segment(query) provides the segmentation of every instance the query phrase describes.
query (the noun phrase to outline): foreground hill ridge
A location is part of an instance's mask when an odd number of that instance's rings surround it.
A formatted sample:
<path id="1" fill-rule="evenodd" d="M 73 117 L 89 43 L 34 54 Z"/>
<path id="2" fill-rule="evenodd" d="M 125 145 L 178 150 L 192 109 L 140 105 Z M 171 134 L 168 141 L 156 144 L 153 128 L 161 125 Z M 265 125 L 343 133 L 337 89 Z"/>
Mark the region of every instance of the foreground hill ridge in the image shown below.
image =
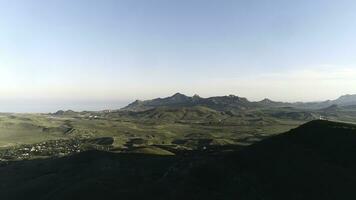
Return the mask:
<path id="1" fill-rule="evenodd" d="M 242 110 L 265 107 L 293 107 L 305 109 L 321 109 L 329 107 L 334 105 L 343 106 L 347 106 L 356 105 L 356 95 L 345 95 L 341 96 L 337 99 L 318 102 L 298 102 L 294 103 L 274 101 L 267 98 L 260 101 L 249 101 L 247 98 L 234 95 L 221 96 L 217 96 L 205 98 L 200 97 L 199 95 L 195 95 L 191 97 L 180 93 L 177 93 L 171 96 L 163 98 L 157 98 L 150 100 L 137 100 L 119 110 L 124 111 L 132 111 L 136 112 L 143 111 L 159 107 L 182 107 L 203 106 L 211 108 L 217 110 L 222 111 L 231 110 L 235 109 Z"/>

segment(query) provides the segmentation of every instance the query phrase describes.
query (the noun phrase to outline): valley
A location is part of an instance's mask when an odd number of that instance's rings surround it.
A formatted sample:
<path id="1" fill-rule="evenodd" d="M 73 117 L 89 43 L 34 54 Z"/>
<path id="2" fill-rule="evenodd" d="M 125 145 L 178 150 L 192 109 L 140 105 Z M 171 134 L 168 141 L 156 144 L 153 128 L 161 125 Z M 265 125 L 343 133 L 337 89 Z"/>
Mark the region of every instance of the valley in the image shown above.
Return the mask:
<path id="1" fill-rule="evenodd" d="M 115 152 L 132 153 L 167 154 L 171 155 L 180 150 L 197 150 L 228 146 L 246 146 L 297 127 L 302 124 L 312 120 L 321 119 L 351 123 L 356 121 L 356 108 L 347 97 L 347 105 L 337 104 L 328 105 L 324 102 L 319 103 L 328 106 L 320 109 L 309 109 L 311 103 L 305 103 L 306 107 L 302 109 L 300 103 L 295 104 L 271 101 L 266 99 L 260 102 L 251 102 L 246 99 L 235 96 L 212 97 L 205 99 L 197 96 L 189 97 L 178 93 L 170 97 L 144 101 L 136 101 L 124 108 L 116 110 L 92 111 L 75 112 L 70 110 L 44 114 L 18 114 L 4 113 L 0 114 L 0 159 L 5 161 L 42 158 L 59 157 L 70 155 L 89 150 L 103 150 Z M 340 98 L 345 100 L 345 96 Z"/>

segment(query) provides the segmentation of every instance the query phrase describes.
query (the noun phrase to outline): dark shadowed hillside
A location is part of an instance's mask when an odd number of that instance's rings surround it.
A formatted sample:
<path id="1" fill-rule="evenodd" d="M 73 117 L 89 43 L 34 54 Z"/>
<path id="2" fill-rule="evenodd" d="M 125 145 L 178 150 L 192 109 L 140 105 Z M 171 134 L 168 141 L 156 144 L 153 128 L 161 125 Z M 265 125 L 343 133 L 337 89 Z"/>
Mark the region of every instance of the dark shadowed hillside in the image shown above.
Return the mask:
<path id="1" fill-rule="evenodd" d="M 354 187 L 356 180 L 356 159 L 354 155 L 356 151 L 356 126 L 348 124 L 325 121 L 312 121 L 288 132 L 262 141 L 247 147 L 228 146 L 216 148 L 212 147 L 201 151 L 186 151 L 176 152 L 176 156 L 157 156 L 146 154 L 130 154 L 90 151 L 68 157 L 54 159 L 36 160 L 1 163 L 0 170 L 1 183 L 0 188 L 0 199 L 101 199 L 109 198 L 122 199 L 272 199 L 356 199 L 356 193 Z"/>
<path id="2" fill-rule="evenodd" d="M 354 125 L 324 121 L 312 121 L 286 133 L 265 140 L 248 147 L 239 153 L 239 156 L 231 159 L 236 159 L 236 165 L 241 164 L 241 173 L 247 177 L 249 183 L 254 186 L 257 193 L 262 195 L 264 199 L 352 199 L 356 198 L 356 192 L 353 187 L 356 182 L 356 157 L 353 155 L 356 150 L 356 126 Z"/>

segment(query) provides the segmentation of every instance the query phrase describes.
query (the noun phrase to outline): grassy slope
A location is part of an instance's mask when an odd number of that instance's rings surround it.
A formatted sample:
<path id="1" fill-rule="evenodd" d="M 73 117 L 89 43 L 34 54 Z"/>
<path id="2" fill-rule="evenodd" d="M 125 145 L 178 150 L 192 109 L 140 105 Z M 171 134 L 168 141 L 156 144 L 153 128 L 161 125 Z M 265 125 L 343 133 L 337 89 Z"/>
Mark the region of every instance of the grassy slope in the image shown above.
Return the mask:
<path id="1" fill-rule="evenodd" d="M 46 140 L 50 140 L 72 138 L 85 138 L 110 136 L 115 138 L 115 146 L 121 147 L 128 141 L 133 138 L 142 138 L 149 141 L 150 144 L 169 144 L 173 141 L 179 139 L 199 138 L 204 139 L 208 138 L 242 140 L 245 142 L 250 138 L 258 138 L 286 131 L 304 122 L 300 120 L 277 119 L 258 113 L 243 113 L 232 115 L 228 113 L 217 112 L 208 108 L 198 107 L 195 108 L 161 109 L 122 116 L 110 115 L 104 115 L 97 119 L 89 118 L 87 114 L 83 115 L 81 114 L 59 115 L 3 114 L 0 118 L 0 146 L 9 146 L 19 144 L 28 144 L 41 142 Z"/>
<path id="2" fill-rule="evenodd" d="M 64 124 L 64 119 L 50 119 L 41 115 L 17 114 L 2 114 L 0 117 L 0 147 L 26 143 L 35 143 L 47 140 L 63 138 L 63 131 L 57 128 Z M 46 130 L 44 132 L 44 128 L 54 128 L 49 135 Z"/>

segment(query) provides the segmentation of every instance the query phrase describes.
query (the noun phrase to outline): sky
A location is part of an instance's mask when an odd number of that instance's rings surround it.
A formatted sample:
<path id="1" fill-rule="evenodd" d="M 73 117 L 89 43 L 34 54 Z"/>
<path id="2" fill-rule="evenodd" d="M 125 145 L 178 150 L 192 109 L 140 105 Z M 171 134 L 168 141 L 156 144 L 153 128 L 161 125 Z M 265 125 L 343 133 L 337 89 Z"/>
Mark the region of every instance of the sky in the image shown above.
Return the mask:
<path id="1" fill-rule="evenodd" d="M 203 97 L 233 94 L 253 100 L 260 100 L 267 97 L 273 100 L 284 101 L 316 101 L 336 98 L 342 94 L 356 94 L 356 0 L 300 0 L 296 1 L 272 0 L 74 0 L 0 0 L 0 112 L 50 112 L 60 109 L 93 110 L 118 108 L 136 99 L 146 99 L 169 96 L 177 92 L 189 95 L 198 94 Z"/>

